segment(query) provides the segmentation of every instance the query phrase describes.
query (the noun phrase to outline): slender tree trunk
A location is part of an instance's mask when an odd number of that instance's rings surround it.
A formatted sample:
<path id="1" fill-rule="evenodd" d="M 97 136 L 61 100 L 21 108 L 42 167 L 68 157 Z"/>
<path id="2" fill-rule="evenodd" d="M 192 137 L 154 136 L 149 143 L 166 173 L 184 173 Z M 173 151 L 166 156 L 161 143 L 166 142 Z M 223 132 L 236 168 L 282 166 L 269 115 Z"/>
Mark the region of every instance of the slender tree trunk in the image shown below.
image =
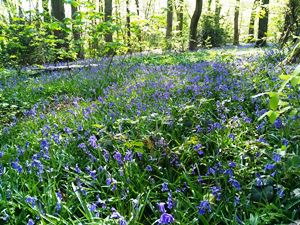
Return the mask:
<path id="1" fill-rule="evenodd" d="M 266 40 L 268 28 L 268 24 L 269 8 L 269 0 L 262 0 L 261 10 L 262 14 L 259 19 L 258 37 L 257 42 L 256 40 L 256 45 L 257 47 L 261 47 L 266 45 Z"/>
<path id="2" fill-rule="evenodd" d="M 63 23 L 63 21 L 65 18 L 64 1 L 65 0 L 51 0 L 51 8 L 52 8 L 51 12 L 52 16 L 60 22 Z M 65 42 L 66 33 L 62 30 L 56 30 L 55 29 L 54 34 L 57 38 L 57 39 L 64 40 Z M 61 47 L 67 48 L 67 46 L 66 42 L 63 44 L 59 44 L 58 43 L 57 48 L 63 48 Z"/>
<path id="3" fill-rule="evenodd" d="M 221 7 L 220 0 L 216 0 L 215 3 L 215 22 L 214 20 L 216 28 L 219 28 L 220 26 L 220 21 Z"/>
<path id="4" fill-rule="evenodd" d="M 197 28 L 200 17 L 202 12 L 203 0 L 196 0 L 196 5 L 195 10 L 191 19 L 190 28 L 190 35 L 189 46 L 189 50 L 194 51 L 196 49 L 197 45 Z"/>
<path id="5" fill-rule="evenodd" d="M 139 51 L 142 52 L 142 47 L 141 45 L 142 41 L 141 30 L 139 25 L 138 24 L 137 38 L 138 36 Z M 140 11 L 139 0 L 135 0 L 137 15 L 140 20 Z"/>
<path id="6" fill-rule="evenodd" d="M 178 34 L 180 39 L 181 45 L 182 50 L 184 50 L 184 46 L 183 33 L 183 10 L 184 0 L 179 0 L 179 3 L 177 13 L 177 21 L 178 19 L 177 28 Z"/>
<path id="7" fill-rule="evenodd" d="M 259 1 L 260 0 L 254 0 L 252 8 L 250 20 L 248 34 L 247 42 L 253 42 L 254 36 L 254 29 L 256 17 L 256 11 Z"/>
<path id="8" fill-rule="evenodd" d="M 78 6 L 74 6 L 72 3 L 71 8 L 71 10 L 73 22 L 72 29 L 73 36 L 76 48 L 77 48 L 77 57 L 81 59 L 84 58 L 84 54 L 82 44 L 80 43 L 81 41 L 81 34 L 78 28 L 79 27 L 74 26 L 74 21 L 76 24 L 76 18 L 78 11 Z"/>
<path id="9" fill-rule="evenodd" d="M 131 33 L 130 18 L 130 1 L 128 0 L 126 0 L 126 21 L 127 37 L 127 42 L 128 52 L 129 52 L 133 51 L 131 49 Z"/>
<path id="10" fill-rule="evenodd" d="M 166 41 L 167 49 L 171 49 L 172 48 L 171 43 L 172 34 L 173 18 L 173 0 L 167 0 L 167 19 L 166 36 Z"/>
<path id="11" fill-rule="evenodd" d="M 212 0 L 208 0 L 208 12 L 211 12 L 211 8 Z"/>
<path id="12" fill-rule="evenodd" d="M 104 12 L 105 16 L 104 21 L 107 23 L 111 22 L 112 18 L 112 0 L 105 0 L 105 8 Z M 111 30 L 110 32 L 108 32 L 105 36 L 105 41 L 108 42 L 113 42 L 113 38 Z"/>
<path id="13" fill-rule="evenodd" d="M 240 4 L 240 0 L 236 0 L 235 10 L 234 17 L 234 36 L 233 45 L 239 45 L 239 18 Z"/>

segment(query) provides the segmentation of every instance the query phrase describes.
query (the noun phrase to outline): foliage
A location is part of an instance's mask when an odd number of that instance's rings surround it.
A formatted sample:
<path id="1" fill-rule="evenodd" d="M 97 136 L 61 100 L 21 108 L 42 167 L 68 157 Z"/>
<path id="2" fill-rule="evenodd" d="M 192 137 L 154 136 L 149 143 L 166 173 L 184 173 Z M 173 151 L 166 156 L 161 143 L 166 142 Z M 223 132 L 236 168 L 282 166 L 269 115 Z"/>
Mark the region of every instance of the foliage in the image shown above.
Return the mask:
<path id="1" fill-rule="evenodd" d="M 204 47 L 218 47 L 226 44 L 228 40 L 229 33 L 227 27 L 226 29 L 226 24 L 220 24 L 220 22 L 218 19 L 218 24 L 216 24 L 215 15 L 208 14 L 204 14 L 201 18 L 200 25 L 199 37 L 201 46 Z"/>
<path id="2" fill-rule="evenodd" d="M 26 109 L 12 121 L 3 123 L 0 138 L 0 168 L 1 188 L 0 221 L 4 224 L 38 223 L 45 224 L 153 224 L 157 223 L 174 224 L 283 224 L 299 218 L 299 172 L 299 118 L 281 117 L 281 123 L 271 124 L 257 119 L 267 110 L 269 102 L 265 95 L 260 98 L 250 98 L 255 94 L 278 88 L 278 76 L 291 68 L 286 67 L 273 69 L 278 59 L 268 52 L 258 54 L 256 49 L 251 54 L 243 48 L 243 54 L 237 54 L 233 51 L 213 50 L 193 53 L 129 57 L 104 58 L 93 68 L 61 72 L 43 73 L 34 77 L 27 74 L 21 76 L 1 71 L 1 98 L 10 105 L 14 103 L 18 106 L 24 102 L 28 102 Z M 296 101 L 300 95 L 294 95 Z"/>

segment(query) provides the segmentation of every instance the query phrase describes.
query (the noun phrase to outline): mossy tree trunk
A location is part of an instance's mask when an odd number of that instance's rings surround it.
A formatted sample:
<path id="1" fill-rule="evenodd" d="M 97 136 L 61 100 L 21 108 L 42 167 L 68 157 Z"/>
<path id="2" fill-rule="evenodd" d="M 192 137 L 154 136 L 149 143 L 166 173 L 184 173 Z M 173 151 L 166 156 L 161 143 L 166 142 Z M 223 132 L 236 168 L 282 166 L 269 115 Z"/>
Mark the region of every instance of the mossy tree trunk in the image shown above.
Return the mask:
<path id="1" fill-rule="evenodd" d="M 167 0 L 167 19 L 166 36 L 166 47 L 167 49 L 171 49 L 172 48 L 171 41 L 172 35 L 173 19 L 173 0 Z"/>
<path id="2" fill-rule="evenodd" d="M 266 41 L 268 29 L 269 13 L 269 0 L 262 0 L 261 8 L 260 13 L 258 31 L 258 37 L 256 43 L 256 47 L 262 47 L 266 45 L 267 41 Z"/>
<path id="3" fill-rule="evenodd" d="M 196 50 L 197 46 L 197 29 L 199 21 L 202 11 L 203 1 L 201 0 L 196 0 L 196 6 L 193 15 L 191 19 L 190 28 L 190 35 L 189 46 L 189 50 L 192 51 Z"/>

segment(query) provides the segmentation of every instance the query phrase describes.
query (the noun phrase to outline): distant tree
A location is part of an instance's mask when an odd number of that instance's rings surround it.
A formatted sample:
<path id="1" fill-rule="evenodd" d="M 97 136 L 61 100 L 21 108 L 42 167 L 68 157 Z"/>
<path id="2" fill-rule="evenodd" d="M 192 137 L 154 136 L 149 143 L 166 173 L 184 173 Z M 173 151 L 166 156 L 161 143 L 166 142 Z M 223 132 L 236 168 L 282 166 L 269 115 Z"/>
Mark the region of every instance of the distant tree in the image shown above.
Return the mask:
<path id="1" fill-rule="evenodd" d="M 279 41 L 282 47 L 286 44 L 291 37 L 300 35 L 300 1 L 298 0 L 289 0 L 288 4 L 287 5 L 287 9 L 285 13 L 284 22 L 282 33 Z M 296 41 L 295 39 L 294 42 Z"/>
<path id="2" fill-rule="evenodd" d="M 190 35 L 189 46 L 189 50 L 193 51 L 196 49 L 197 45 L 197 28 L 202 11 L 203 1 L 204 0 L 196 0 L 196 6 L 193 15 L 191 19 L 190 28 Z"/>
<path id="3" fill-rule="evenodd" d="M 233 45 L 239 45 L 239 18 L 240 4 L 240 0 L 236 0 L 235 10 L 234 17 L 234 36 Z"/>
<path id="4" fill-rule="evenodd" d="M 127 43 L 128 51 L 131 52 L 131 33 L 130 18 L 130 1 L 128 0 L 126 0 L 126 21 L 127 37 Z"/>
<path id="5" fill-rule="evenodd" d="M 262 0 L 262 1 L 259 18 L 258 35 L 257 42 L 256 40 L 256 45 L 257 47 L 261 47 L 266 45 L 266 40 L 268 28 L 269 7 L 269 0 Z"/>
<path id="6" fill-rule="evenodd" d="M 184 0 L 179 0 L 179 2 L 177 8 L 177 21 L 178 21 L 176 30 L 179 31 L 179 36 L 182 37 L 183 29 L 183 10 Z"/>
<path id="7" fill-rule="evenodd" d="M 73 22 L 72 31 L 75 44 L 77 52 L 77 57 L 80 58 L 84 58 L 84 54 L 83 47 L 81 43 L 81 33 L 77 26 L 73 24 L 75 23 L 76 24 L 77 17 L 78 11 L 78 5 L 73 3 L 71 5 L 71 10 Z"/>
<path id="8" fill-rule="evenodd" d="M 51 15 L 58 21 L 62 23 L 64 22 L 65 17 L 64 0 L 51 0 Z M 67 48 L 67 42 L 65 41 L 66 35 L 66 31 L 65 33 L 64 29 L 57 29 L 54 32 L 55 37 L 61 41 L 59 43 L 58 41 L 57 48 L 60 49 L 63 47 L 63 48 Z M 62 43 L 63 42 L 65 43 Z"/>
<path id="9" fill-rule="evenodd" d="M 254 38 L 254 30 L 256 15 L 256 10 L 258 6 L 259 0 L 254 0 L 251 13 L 250 20 L 249 24 L 248 37 L 246 41 L 247 42 L 253 42 Z"/>
<path id="10" fill-rule="evenodd" d="M 141 53 L 142 49 L 141 44 L 142 40 L 141 31 L 140 27 L 138 27 L 137 34 L 139 45 L 139 50 Z M 137 16 L 140 17 L 140 9 L 139 0 L 135 0 L 136 8 Z"/>
<path id="11" fill-rule="evenodd" d="M 220 27 L 220 23 L 221 7 L 220 0 L 215 0 L 215 14 L 214 16 L 215 20 L 214 18 L 215 25 L 217 29 Z"/>
<path id="12" fill-rule="evenodd" d="M 105 5 L 104 9 L 105 13 L 104 11 L 105 16 L 104 20 L 106 23 L 110 23 L 112 18 L 112 0 L 105 0 Z M 110 30 L 105 36 L 105 41 L 108 42 L 113 42 L 113 38 L 112 33 Z"/>
<path id="13" fill-rule="evenodd" d="M 171 43 L 172 34 L 173 18 L 173 0 L 167 0 L 167 22 L 166 33 L 166 37 L 167 49 L 171 49 L 172 48 Z"/>

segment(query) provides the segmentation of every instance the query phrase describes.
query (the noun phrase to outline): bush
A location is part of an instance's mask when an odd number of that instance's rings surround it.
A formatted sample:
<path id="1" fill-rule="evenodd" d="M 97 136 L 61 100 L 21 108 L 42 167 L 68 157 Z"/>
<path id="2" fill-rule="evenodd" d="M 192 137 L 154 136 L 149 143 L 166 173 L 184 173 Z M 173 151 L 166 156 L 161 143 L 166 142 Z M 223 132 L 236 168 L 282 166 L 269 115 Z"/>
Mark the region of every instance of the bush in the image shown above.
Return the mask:
<path id="1" fill-rule="evenodd" d="M 216 21 L 216 17 L 217 16 L 213 15 L 204 14 L 201 19 L 200 24 L 201 29 L 200 30 L 199 34 L 200 44 L 202 47 L 218 47 L 223 45 L 226 44 L 228 37 L 228 33 L 225 28 L 225 24 L 220 24 L 220 20 Z"/>

